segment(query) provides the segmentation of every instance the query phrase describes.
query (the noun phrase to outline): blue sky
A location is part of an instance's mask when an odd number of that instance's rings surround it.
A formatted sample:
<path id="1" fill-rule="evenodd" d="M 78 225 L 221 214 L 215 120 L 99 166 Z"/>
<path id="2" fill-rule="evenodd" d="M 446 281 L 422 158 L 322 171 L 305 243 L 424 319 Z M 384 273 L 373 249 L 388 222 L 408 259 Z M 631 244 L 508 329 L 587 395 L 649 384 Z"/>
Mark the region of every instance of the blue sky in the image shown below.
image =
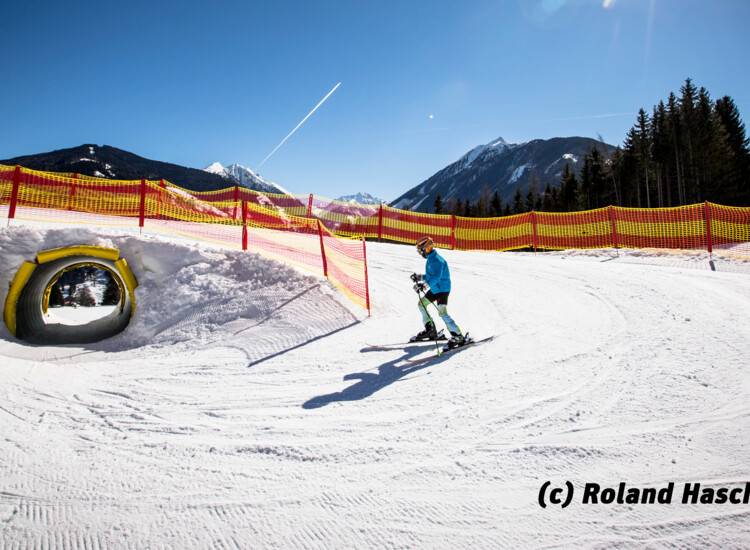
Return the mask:
<path id="1" fill-rule="evenodd" d="M 738 105 L 744 120 L 750 104 L 748 63 L 750 3 L 745 0 L 538 0 L 325 1 L 166 1 L 5 2 L 0 60 L 4 76 L 0 85 L 0 159 L 93 143 L 114 146 L 148 158 L 202 169 L 213 162 L 242 164 L 254 170 L 339 81 L 341 85 L 259 169 L 261 176 L 296 193 L 312 193 L 332 198 L 362 190 L 390 201 L 479 145 L 501 137 L 512 143 L 561 136 L 603 137 L 608 143 L 621 144 L 640 107 L 648 109 L 680 88 L 688 77 L 718 98 L 729 94 Z"/>

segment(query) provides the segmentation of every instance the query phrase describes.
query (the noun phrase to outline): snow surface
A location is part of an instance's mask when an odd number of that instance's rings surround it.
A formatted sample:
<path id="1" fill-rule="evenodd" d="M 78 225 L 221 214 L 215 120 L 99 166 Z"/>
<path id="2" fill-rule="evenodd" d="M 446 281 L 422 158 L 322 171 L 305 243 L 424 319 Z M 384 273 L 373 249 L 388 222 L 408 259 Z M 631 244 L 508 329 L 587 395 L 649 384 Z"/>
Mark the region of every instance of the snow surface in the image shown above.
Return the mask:
<path id="1" fill-rule="evenodd" d="M 583 505 L 579 497 L 585 483 L 659 488 L 670 482 L 739 487 L 750 480 L 750 268 L 747 263 L 699 253 L 663 254 L 650 251 L 581 251 L 541 254 L 440 251 L 450 263 L 454 286 L 449 310 L 460 326 L 478 338 L 495 334 L 495 340 L 425 363 L 408 363 L 431 352 L 431 343 L 384 349 L 367 346 L 401 341 L 421 328 L 409 275 L 425 265 L 410 246 L 367 243 L 373 317 L 369 317 L 321 278 L 255 255 L 177 239 L 105 228 L 52 228 L 14 224 L 0 231 L 0 301 L 20 263 L 40 250 L 77 243 L 119 247 L 138 280 L 135 314 L 126 332 L 99 344 L 58 347 L 31 346 L 16 340 L 0 326 L 0 548 L 72 548 L 745 548 L 750 535 L 750 505 L 721 504 L 636 504 Z M 578 492 L 569 507 L 540 507 L 537 495 L 547 480 L 562 488 L 569 480 Z"/>
<path id="2" fill-rule="evenodd" d="M 70 306 L 62 307 L 50 307 L 44 321 L 49 324 L 56 323 L 66 325 L 83 325 L 93 321 L 101 319 L 109 315 L 118 306 L 111 305 L 107 306 L 83 307 L 74 307 Z"/>

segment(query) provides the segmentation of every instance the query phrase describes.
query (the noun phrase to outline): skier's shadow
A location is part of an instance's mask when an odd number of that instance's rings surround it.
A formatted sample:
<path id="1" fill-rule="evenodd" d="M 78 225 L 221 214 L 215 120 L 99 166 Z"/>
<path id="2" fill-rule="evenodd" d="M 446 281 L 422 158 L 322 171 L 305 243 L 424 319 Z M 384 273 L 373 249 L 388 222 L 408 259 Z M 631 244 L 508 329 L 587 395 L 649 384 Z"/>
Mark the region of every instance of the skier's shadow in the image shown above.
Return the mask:
<path id="1" fill-rule="evenodd" d="M 422 363 L 410 364 L 407 360 L 425 352 L 429 349 L 423 346 L 416 345 L 403 348 L 405 354 L 395 360 L 385 363 L 378 367 L 378 372 L 358 372 L 345 375 L 344 380 L 357 380 L 356 383 L 339 392 L 318 396 L 309 400 L 301 406 L 306 409 L 316 409 L 333 402 L 352 401 L 362 400 L 370 396 L 407 375 L 442 362 L 446 357 L 432 359 Z M 362 352 L 372 351 L 366 349 Z"/>

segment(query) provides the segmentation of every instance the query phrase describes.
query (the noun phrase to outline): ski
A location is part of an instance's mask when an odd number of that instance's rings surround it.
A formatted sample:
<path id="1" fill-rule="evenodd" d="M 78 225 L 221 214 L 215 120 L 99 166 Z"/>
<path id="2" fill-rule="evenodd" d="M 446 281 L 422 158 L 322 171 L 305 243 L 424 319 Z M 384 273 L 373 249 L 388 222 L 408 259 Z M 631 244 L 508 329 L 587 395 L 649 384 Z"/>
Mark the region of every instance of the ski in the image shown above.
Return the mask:
<path id="1" fill-rule="evenodd" d="M 454 348 L 442 351 L 440 354 L 435 353 L 428 356 L 414 359 L 406 359 L 404 360 L 410 364 L 418 364 L 433 360 L 459 350 L 472 346 L 492 341 L 495 337 L 494 335 L 478 340 L 474 340 L 468 337 L 468 332 L 467 334 L 467 341 L 463 344 Z"/>
<path id="2" fill-rule="evenodd" d="M 424 344 L 433 343 L 437 340 L 431 339 L 423 339 L 425 340 L 406 341 L 382 344 L 367 344 L 367 347 L 363 350 L 385 350 L 401 348 L 405 346 L 417 344 Z M 444 330 L 441 329 L 438 334 L 437 341 L 446 341 L 447 339 L 444 333 Z"/>

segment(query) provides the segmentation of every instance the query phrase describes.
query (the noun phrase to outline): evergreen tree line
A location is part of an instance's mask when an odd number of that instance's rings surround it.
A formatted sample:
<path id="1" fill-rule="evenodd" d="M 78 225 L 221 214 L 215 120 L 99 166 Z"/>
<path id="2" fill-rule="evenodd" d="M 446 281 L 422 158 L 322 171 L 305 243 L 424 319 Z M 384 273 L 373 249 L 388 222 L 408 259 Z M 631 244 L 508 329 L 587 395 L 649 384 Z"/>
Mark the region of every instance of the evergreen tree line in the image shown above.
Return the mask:
<path id="1" fill-rule="evenodd" d="M 671 92 L 666 103 L 662 100 L 649 112 L 640 108 L 635 124 L 628 132 L 623 145 L 610 153 L 593 145 L 584 156 L 582 170 L 576 175 L 566 163 L 559 186 L 548 185 L 540 194 L 538 177 L 532 170 L 529 189 L 525 196 L 518 187 L 511 203 L 504 204 L 496 191 L 492 196 L 486 186 L 476 203 L 453 199 L 445 202 L 439 194 L 434 204 L 435 213 L 471 217 L 493 217 L 523 213 L 528 211 L 565 212 L 595 209 L 611 205 L 635 208 L 656 208 L 680 206 L 708 201 L 727 206 L 750 206 L 750 143 L 737 106 L 729 95 L 713 102 L 706 88 L 697 89 L 690 78 L 680 89 L 680 98 Z"/>
<path id="2" fill-rule="evenodd" d="M 119 286 L 109 272 L 92 266 L 81 266 L 72 270 L 64 272 L 60 278 L 52 285 L 48 303 L 50 307 L 65 307 L 66 299 L 63 293 L 63 287 L 67 289 L 67 303 L 88 307 L 97 307 L 97 302 L 90 288 L 87 283 L 96 285 L 100 276 L 104 277 L 106 284 L 100 305 L 116 305 L 120 303 L 121 295 Z"/>

